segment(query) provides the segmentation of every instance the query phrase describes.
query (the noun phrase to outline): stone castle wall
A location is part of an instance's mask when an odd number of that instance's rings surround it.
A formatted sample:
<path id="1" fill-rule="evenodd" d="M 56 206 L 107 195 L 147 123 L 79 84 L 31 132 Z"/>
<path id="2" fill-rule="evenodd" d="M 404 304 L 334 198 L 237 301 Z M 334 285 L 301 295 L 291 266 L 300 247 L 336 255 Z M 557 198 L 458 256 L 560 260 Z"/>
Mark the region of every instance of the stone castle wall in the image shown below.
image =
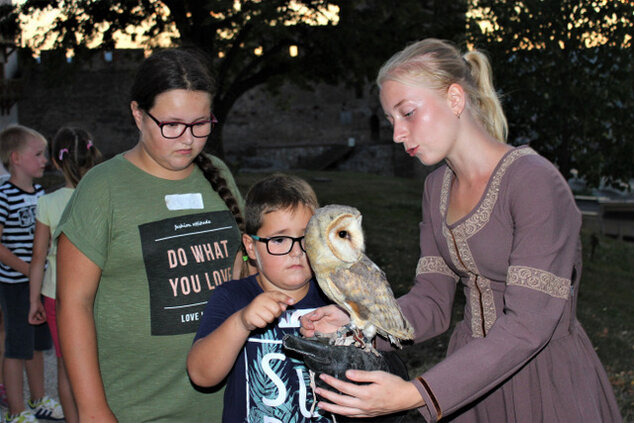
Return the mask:
<path id="1" fill-rule="evenodd" d="M 415 175 L 425 170 L 402 152 L 402 147 L 391 143 L 391 131 L 381 112 L 376 90 L 371 88 L 357 96 L 353 90 L 338 86 L 318 85 L 312 90 L 302 90 L 290 85 L 283 85 L 275 95 L 261 87 L 249 91 L 236 102 L 225 125 L 223 134 L 226 159 L 240 166 L 267 169 L 288 169 L 295 168 L 312 156 L 322 154 L 329 146 L 338 145 L 345 146 L 354 144 L 353 153 L 344 161 L 335 164 L 335 168 L 386 174 Z M 58 52 L 43 53 L 40 64 L 23 57 L 21 77 L 25 84 L 18 106 L 20 123 L 34 128 L 41 132 L 50 140 L 61 125 L 76 125 L 84 127 L 93 134 L 97 145 L 107 157 L 129 149 L 136 143 L 138 134 L 131 117 L 129 107 L 129 92 L 136 67 L 144 57 L 142 50 L 116 50 L 108 61 L 102 53 L 94 54 L 89 62 L 80 65 L 70 63 Z"/>
<path id="2" fill-rule="evenodd" d="M 143 52 L 131 51 L 128 55 L 122 56 L 120 61 L 106 62 L 102 56 L 80 67 L 55 54 L 44 55 L 40 64 L 23 57 L 21 77 L 24 81 L 24 88 L 18 106 L 19 123 L 36 129 L 50 140 L 61 126 L 70 125 L 80 126 L 92 133 L 99 148 L 108 157 L 130 148 L 135 144 L 138 136 L 129 110 L 129 93 L 136 63 L 143 59 Z"/>

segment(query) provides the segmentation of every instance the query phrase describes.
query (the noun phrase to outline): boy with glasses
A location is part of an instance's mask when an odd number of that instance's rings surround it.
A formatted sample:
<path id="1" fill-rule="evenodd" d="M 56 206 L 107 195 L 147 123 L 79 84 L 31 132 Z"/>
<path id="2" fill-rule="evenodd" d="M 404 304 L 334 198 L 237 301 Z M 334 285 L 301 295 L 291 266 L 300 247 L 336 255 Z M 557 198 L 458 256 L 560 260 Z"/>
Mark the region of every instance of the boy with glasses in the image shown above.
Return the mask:
<path id="1" fill-rule="evenodd" d="M 187 361 L 187 368 L 193 383 L 202 386 L 216 386 L 227 380 L 224 398 L 223 422 L 266 421 L 326 422 L 330 420 L 316 412 L 311 412 L 313 398 L 308 394 L 309 373 L 301 361 L 286 356 L 282 347 L 282 338 L 287 334 L 299 335 L 299 317 L 328 302 L 314 280 L 304 249 L 304 235 L 306 226 L 318 205 L 315 193 L 306 181 L 298 177 L 276 174 L 255 183 L 247 194 L 245 203 L 246 229 L 243 240 L 249 259 L 255 263 L 258 273 L 241 280 L 228 282 L 216 288 L 207 305 Z"/>

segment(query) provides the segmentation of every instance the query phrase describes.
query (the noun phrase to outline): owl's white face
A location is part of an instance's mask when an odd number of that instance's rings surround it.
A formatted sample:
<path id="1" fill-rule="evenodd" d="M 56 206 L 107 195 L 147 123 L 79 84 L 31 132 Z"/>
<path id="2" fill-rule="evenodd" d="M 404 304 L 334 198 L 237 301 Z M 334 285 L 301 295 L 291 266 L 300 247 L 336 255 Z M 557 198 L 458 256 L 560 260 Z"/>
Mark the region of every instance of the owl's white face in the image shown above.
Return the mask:
<path id="1" fill-rule="evenodd" d="M 358 261 L 364 252 L 364 237 L 361 225 L 362 217 L 360 213 L 356 208 L 342 205 L 328 205 L 316 210 L 315 214 L 309 223 L 306 234 L 306 249 L 314 269 L 320 271 L 343 265 L 348 266 Z"/>
<path id="2" fill-rule="evenodd" d="M 333 220 L 327 227 L 327 243 L 333 254 L 342 261 L 348 263 L 353 263 L 358 261 L 364 250 L 364 239 L 361 225 L 362 217 L 358 212 L 356 214 L 350 213 L 346 213 L 342 214 Z"/>

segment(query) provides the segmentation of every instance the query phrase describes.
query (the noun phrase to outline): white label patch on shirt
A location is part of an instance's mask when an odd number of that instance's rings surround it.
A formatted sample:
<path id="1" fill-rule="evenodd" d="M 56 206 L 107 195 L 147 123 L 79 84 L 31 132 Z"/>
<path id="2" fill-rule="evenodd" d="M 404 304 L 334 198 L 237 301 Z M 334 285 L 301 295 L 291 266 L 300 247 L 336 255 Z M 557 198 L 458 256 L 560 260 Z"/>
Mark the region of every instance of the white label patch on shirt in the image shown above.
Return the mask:
<path id="1" fill-rule="evenodd" d="M 189 193 L 187 194 L 174 194 L 165 196 L 165 202 L 168 210 L 178 210 L 199 209 L 204 209 L 203 199 L 201 193 Z"/>

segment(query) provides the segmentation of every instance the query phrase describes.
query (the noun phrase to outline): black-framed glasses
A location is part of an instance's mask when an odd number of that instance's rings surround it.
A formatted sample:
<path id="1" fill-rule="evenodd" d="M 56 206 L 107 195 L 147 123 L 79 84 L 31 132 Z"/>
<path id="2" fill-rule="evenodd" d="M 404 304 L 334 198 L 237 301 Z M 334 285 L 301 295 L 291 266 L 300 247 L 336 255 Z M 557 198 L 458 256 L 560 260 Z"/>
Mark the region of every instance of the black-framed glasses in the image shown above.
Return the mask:
<path id="1" fill-rule="evenodd" d="M 160 121 L 152 115 L 148 110 L 144 112 L 156 123 L 160 130 L 163 137 L 169 139 L 176 139 L 183 135 L 187 128 L 190 128 L 192 135 L 197 138 L 205 138 L 210 135 L 215 125 L 219 122 L 214 115 L 210 112 L 210 119 L 200 120 L 192 123 L 188 123 L 173 121 Z"/>
<path id="2" fill-rule="evenodd" d="M 305 247 L 305 243 L 304 236 L 299 237 L 281 236 L 277 236 L 266 238 L 260 237 L 256 235 L 249 235 L 255 240 L 266 244 L 267 252 L 272 255 L 284 255 L 289 254 L 292 250 L 296 242 L 298 243 L 302 251 L 306 253 Z"/>

